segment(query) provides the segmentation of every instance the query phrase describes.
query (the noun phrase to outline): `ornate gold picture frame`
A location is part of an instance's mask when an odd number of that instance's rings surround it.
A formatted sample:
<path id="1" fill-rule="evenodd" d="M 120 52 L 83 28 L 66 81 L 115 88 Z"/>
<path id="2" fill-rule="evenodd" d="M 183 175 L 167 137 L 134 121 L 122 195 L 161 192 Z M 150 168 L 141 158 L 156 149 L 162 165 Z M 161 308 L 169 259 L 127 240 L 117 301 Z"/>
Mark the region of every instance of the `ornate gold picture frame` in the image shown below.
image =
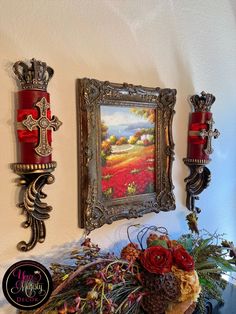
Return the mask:
<path id="1" fill-rule="evenodd" d="M 78 80 L 77 89 L 78 148 L 78 182 L 79 226 L 89 232 L 104 225 L 120 219 L 142 217 L 145 213 L 175 210 L 175 201 L 173 193 L 172 172 L 172 163 L 174 159 L 174 145 L 172 135 L 172 123 L 176 98 L 176 89 L 151 88 L 126 84 L 119 84 L 84 78 Z"/>

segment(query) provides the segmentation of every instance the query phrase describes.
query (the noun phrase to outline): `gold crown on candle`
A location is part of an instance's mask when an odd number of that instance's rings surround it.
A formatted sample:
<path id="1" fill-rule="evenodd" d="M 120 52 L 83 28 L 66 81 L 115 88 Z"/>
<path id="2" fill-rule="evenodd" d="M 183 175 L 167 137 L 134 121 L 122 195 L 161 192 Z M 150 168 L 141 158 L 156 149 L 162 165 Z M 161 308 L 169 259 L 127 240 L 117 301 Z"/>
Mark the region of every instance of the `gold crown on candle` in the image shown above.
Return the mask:
<path id="1" fill-rule="evenodd" d="M 30 66 L 24 62 L 22 61 L 17 61 L 13 66 L 13 70 L 19 81 L 21 88 L 25 90 L 26 89 L 34 89 L 46 91 L 49 80 L 51 79 L 55 71 L 44 62 L 37 60 L 33 58 L 33 59 L 30 60 Z"/>
<path id="2" fill-rule="evenodd" d="M 207 93 L 203 91 L 201 92 L 201 96 L 197 95 L 193 95 L 190 99 L 190 101 L 194 107 L 195 112 L 210 112 L 212 104 L 213 104 L 215 100 L 215 96 L 211 94 Z"/>

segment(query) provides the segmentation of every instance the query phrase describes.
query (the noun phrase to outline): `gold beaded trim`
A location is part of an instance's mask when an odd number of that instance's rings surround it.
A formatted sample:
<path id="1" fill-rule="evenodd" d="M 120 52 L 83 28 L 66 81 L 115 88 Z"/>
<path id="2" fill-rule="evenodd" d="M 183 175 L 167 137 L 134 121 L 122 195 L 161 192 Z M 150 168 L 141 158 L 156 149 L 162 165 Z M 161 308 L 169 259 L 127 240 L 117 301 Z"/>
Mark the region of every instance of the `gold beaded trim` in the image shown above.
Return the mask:
<path id="1" fill-rule="evenodd" d="M 191 164 L 196 164 L 203 165 L 207 164 L 212 160 L 208 159 L 210 160 L 200 159 L 195 159 L 185 158 L 182 160 L 186 163 Z"/>
<path id="2" fill-rule="evenodd" d="M 26 173 L 39 172 L 52 171 L 56 168 L 57 164 L 55 161 L 51 161 L 53 162 L 42 164 L 31 164 L 15 163 L 11 165 L 12 170 L 17 173 Z"/>

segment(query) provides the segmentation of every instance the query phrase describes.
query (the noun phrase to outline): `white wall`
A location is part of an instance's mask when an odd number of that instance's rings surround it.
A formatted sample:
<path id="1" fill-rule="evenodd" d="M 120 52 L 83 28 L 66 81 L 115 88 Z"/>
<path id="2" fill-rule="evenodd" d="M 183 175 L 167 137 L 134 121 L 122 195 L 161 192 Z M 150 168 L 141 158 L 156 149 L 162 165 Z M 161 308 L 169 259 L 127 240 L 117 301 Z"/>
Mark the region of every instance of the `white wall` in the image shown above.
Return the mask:
<path id="1" fill-rule="evenodd" d="M 217 97 L 212 109 L 217 128 L 222 132 L 220 138 L 214 141 L 214 153 L 209 167 L 212 173 L 212 181 L 209 188 L 202 193 L 198 205 L 203 209 L 199 219 L 199 227 L 228 234 L 228 238 L 236 241 L 235 223 L 236 213 L 236 167 L 235 163 L 236 145 L 235 139 L 236 129 L 236 8 L 235 1 L 225 0 L 115 0 L 111 1 L 101 0 L 0 0 L 0 107 L 0 146 L 2 151 L 0 166 L 1 180 L 0 184 L 1 206 L 0 236 L 1 274 L 16 260 L 32 258 L 39 260 L 53 256 L 61 247 L 66 248 L 80 239 L 83 233 L 77 226 L 76 104 L 75 91 L 76 78 L 89 77 L 116 82 L 126 82 L 143 85 L 176 88 L 178 93 L 173 129 L 176 157 L 173 169 L 173 175 L 177 208 L 175 212 L 148 215 L 134 222 L 154 224 L 166 226 L 171 234 L 175 236 L 187 231 L 185 200 L 185 187 L 183 180 L 189 173 L 181 158 L 186 157 L 186 144 L 188 117 L 190 106 L 187 101 L 188 96 L 203 90 L 212 93 Z M 56 74 L 49 85 L 53 113 L 63 120 L 63 127 L 54 134 L 53 157 L 59 164 L 55 172 L 56 182 L 44 190 L 48 195 L 47 202 L 54 207 L 50 220 L 46 222 L 47 232 L 46 242 L 38 245 L 31 253 L 21 253 L 16 250 L 16 243 L 21 240 L 28 240 L 30 233 L 19 226 L 24 218 L 16 207 L 19 192 L 14 182 L 16 176 L 9 168 L 10 163 L 16 162 L 16 140 L 14 131 L 15 115 L 14 94 L 17 90 L 11 67 L 14 62 L 20 60 L 28 60 L 34 57 L 44 61 L 54 68 Z M 92 232 L 92 237 L 101 247 L 114 249 L 117 243 L 126 239 L 127 219 L 102 228 Z M 15 313 L 14 309 L 5 302 L 4 297 L 0 297 L 0 313 Z"/>

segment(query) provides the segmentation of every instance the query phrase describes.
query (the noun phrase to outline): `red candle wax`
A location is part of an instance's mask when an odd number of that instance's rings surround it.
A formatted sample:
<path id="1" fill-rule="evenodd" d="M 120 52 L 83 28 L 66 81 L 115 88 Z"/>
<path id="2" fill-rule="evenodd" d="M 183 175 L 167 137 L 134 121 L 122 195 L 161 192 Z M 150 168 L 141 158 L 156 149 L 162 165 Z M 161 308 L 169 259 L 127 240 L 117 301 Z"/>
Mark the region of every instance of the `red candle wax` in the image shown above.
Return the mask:
<path id="1" fill-rule="evenodd" d="M 36 120 L 38 119 L 40 114 L 39 109 L 34 105 L 39 102 L 44 96 L 48 103 L 50 103 L 50 95 L 46 91 L 36 90 L 22 90 L 17 92 L 18 104 L 17 123 L 18 122 L 17 130 L 20 147 L 20 163 L 31 164 L 40 164 L 47 163 L 51 162 L 52 158 L 51 154 L 47 156 L 41 156 L 35 152 L 35 148 L 38 144 L 39 140 L 39 128 L 35 127 L 32 131 L 28 130 L 23 124 L 22 126 L 22 121 L 26 119 L 28 115 L 32 115 L 32 118 Z M 47 132 L 47 139 L 49 144 L 51 144 L 51 132 L 50 128 Z M 50 108 L 47 111 L 47 118 L 51 119 Z"/>
<path id="2" fill-rule="evenodd" d="M 187 158 L 191 159 L 204 160 L 209 160 L 209 155 L 205 153 L 204 148 L 205 150 L 206 146 L 207 137 L 203 138 L 200 136 L 199 132 L 203 130 L 203 129 L 208 130 L 208 126 L 207 121 L 211 120 L 212 114 L 211 112 L 195 112 L 191 114 L 189 125 L 188 145 L 188 149 Z"/>

